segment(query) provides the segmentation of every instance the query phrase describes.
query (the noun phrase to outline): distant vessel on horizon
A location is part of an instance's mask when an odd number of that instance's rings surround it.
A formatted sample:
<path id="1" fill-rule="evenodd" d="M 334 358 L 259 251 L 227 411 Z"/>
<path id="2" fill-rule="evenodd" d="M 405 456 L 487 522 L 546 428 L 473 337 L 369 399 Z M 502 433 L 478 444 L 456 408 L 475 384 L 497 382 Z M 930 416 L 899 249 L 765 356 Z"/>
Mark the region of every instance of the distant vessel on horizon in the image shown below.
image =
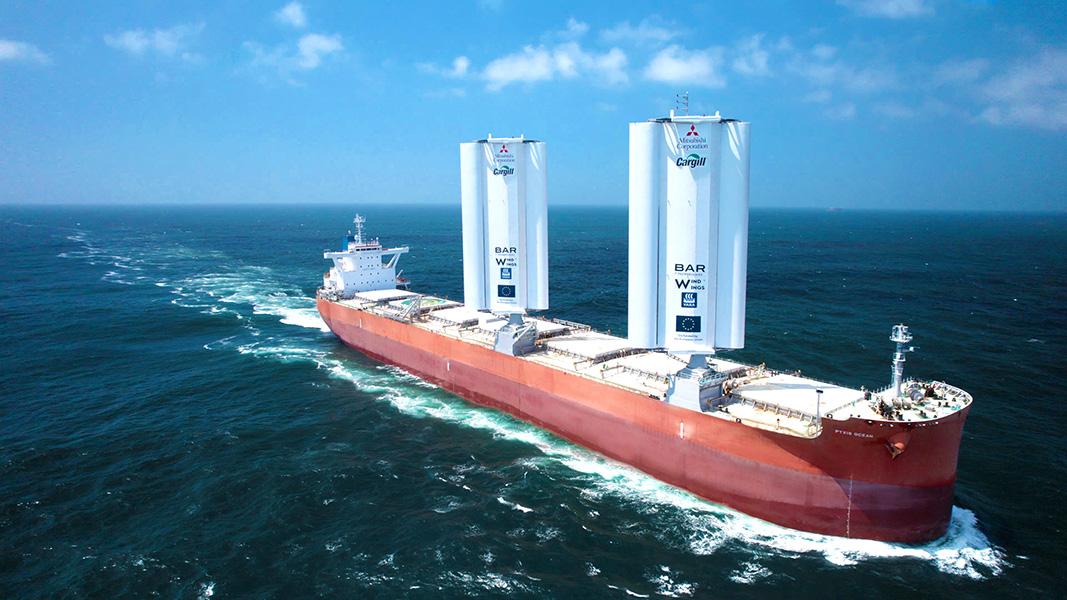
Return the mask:
<path id="1" fill-rule="evenodd" d="M 317 309 L 328 326 L 346 345 L 477 403 L 494 407 L 711 501 L 780 525 L 821 534 L 909 543 L 926 542 L 944 535 L 951 515 L 959 445 L 972 398 L 967 392 L 943 382 L 905 379 L 903 368 L 911 336 L 904 324 L 895 326 L 890 340 L 896 344 L 890 385 L 874 390 L 848 388 L 773 369 L 722 359 L 721 350 L 743 347 L 747 261 L 749 124 L 713 116 L 674 116 L 631 125 L 630 198 L 629 339 L 615 337 L 574 322 L 530 317 L 528 311 L 548 308 L 546 154 L 544 143 L 522 138 L 489 138 L 461 145 L 464 253 L 464 303 L 409 291 L 396 274 L 396 263 L 407 247 L 387 248 L 363 236 L 361 217 L 338 251 L 323 253 L 333 264 L 317 294 Z"/>

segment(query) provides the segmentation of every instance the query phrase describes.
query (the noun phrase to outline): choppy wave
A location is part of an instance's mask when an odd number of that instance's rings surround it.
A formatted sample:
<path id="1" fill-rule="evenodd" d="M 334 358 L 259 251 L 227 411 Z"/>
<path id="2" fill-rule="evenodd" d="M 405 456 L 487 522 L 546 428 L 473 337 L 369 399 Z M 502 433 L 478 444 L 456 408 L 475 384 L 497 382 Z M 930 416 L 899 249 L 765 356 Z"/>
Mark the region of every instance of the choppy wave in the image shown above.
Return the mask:
<path id="1" fill-rule="evenodd" d="M 263 335 L 263 328 L 249 324 L 258 316 L 270 316 L 277 323 L 295 327 L 328 331 L 314 307 L 314 299 L 285 284 L 268 266 L 228 265 L 229 259 L 218 253 L 197 254 L 187 248 L 172 248 L 141 257 L 105 249 L 91 241 L 87 232 L 77 231 L 67 238 L 83 248 L 60 255 L 110 267 L 103 279 L 114 283 L 130 285 L 149 283 L 168 288 L 175 295 L 174 304 L 209 314 L 230 314 L 244 322 L 244 331 L 205 345 L 207 350 L 227 350 L 271 360 L 311 362 L 334 378 L 348 381 L 363 391 L 373 393 L 407 415 L 445 421 L 491 432 L 494 437 L 525 442 L 537 448 L 541 455 L 529 461 L 569 469 L 584 483 L 582 494 L 595 501 L 625 502 L 637 506 L 656 526 L 642 529 L 667 544 L 680 545 L 695 555 L 711 555 L 727 547 L 744 549 L 743 557 L 728 578 L 737 583 L 752 584 L 774 575 L 766 557 L 811 556 L 842 569 L 870 561 L 898 560 L 923 562 L 943 573 L 976 580 L 1000 575 L 1009 565 L 1002 551 L 995 547 L 982 532 L 972 511 L 954 507 L 948 534 L 934 543 L 916 546 L 817 535 L 779 527 L 709 503 L 619 463 L 604 458 L 500 412 L 468 404 L 399 369 L 387 366 L 364 368 L 339 358 L 331 345 L 313 346 L 308 340 L 277 333 Z M 665 568 L 648 576 L 660 595 L 672 597 L 691 596 L 696 588 Z M 161 271 L 172 260 L 193 256 L 213 262 L 210 272 L 170 279 Z M 501 575 L 455 573 L 458 582 L 487 589 L 523 588 L 524 583 Z M 535 510 L 500 496 L 497 501 L 523 514 Z M 456 502 L 444 500 L 438 512 L 453 511 Z M 211 596 L 213 584 L 202 589 L 202 597 Z M 598 569 L 590 563 L 590 576 Z"/>
<path id="2" fill-rule="evenodd" d="M 973 512 L 954 506 L 948 534 L 938 541 L 918 546 L 826 536 L 783 528 L 707 502 L 627 466 L 568 443 L 558 437 L 499 412 L 466 403 L 394 367 L 359 368 L 323 350 L 292 345 L 274 339 L 273 343 L 252 343 L 237 347 L 240 352 L 282 361 L 309 360 L 335 377 L 353 382 L 362 391 L 374 393 L 407 415 L 441 420 L 493 432 L 494 437 L 521 441 L 535 446 L 543 456 L 529 460 L 535 463 L 550 461 L 582 475 L 586 485 L 583 494 L 599 502 L 607 497 L 641 505 L 644 513 L 658 522 L 657 531 L 649 531 L 671 544 L 680 539 L 693 554 L 711 555 L 725 546 L 749 548 L 751 556 L 730 577 L 736 582 L 752 583 L 773 574 L 760 560 L 767 554 L 815 556 L 834 566 L 847 567 L 874 560 L 915 560 L 927 563 L 941 572 L 977 580 L 1001 574 L 1007 565 L 1006 558 L 981 531 Z M 497 501 L 515 510 L 530 513 L 532 509 L 501 497 Z M 687 594 L 685 583 L 664 583 L 673 595 Z"/>

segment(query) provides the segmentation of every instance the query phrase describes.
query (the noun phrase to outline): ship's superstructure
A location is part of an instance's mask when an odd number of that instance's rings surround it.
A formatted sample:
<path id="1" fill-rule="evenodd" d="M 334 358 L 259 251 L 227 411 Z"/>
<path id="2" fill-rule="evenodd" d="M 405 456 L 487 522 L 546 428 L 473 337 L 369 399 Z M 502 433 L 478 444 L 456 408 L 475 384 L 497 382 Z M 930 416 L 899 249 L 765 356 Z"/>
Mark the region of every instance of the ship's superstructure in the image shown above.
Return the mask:
<path id="1" fill-rule="evenodd" d="M 392 271 L 401 249 L 363 243 L 360 229 L 343 252 L 324 254 L 336 262 L 318 295 L 317 308 L 332 331 L 353 348 L 479 403 L 495 407 L 706 498 L 780 525 L 831 535 L 906 542 L 928 541 L 944 534 L 951 514 L 958 448 L 972 396 L 948 383 L 904 378 L 903 357 L 911 337 L 904 325 L 895 326 L 891 340 L 897 343 L 890 386 L 874 390 L 840 386 L 769 368 L 723 359 L 720 350 L 743 347 L 748 186 L 748 124 L 715 117 L 673 117 L 631 125 L 630 338 L 624 340 L 572 322 L 529 317 L 527 311 L 547 308 L 547 265 L 544 220 L 546 168 L 544 144 L 517 138 L 490 138 L 462 146 L 465 302 L 461 303 L 399 289 Z M 378 248 L 373 261 L 352 260 L 360 247 Z M 382 266 L 380 256 L 391 253 L 394 259 Z"/>
<path id="2" fill-rule="evenodd" d="M 354 219 L 355 232 L 342 237 L 342 250 L 337 252 L 325 251 L 323 257 L 333 261 L 334 265 L 324 276 L 323 289 L 326 293 L 339 297 L 351 297 L 354 293 L 406 287 L 406 280 L 397 276 L 396 265 L 400 254 L 407 253 L 409 247 L 402 247 L 383 249 L 377 239 L 365 239 L 363 233 L 364 218 L 357 214 Z M 383 258 L 389 258 L 388 262 L 382 263 Z"/>

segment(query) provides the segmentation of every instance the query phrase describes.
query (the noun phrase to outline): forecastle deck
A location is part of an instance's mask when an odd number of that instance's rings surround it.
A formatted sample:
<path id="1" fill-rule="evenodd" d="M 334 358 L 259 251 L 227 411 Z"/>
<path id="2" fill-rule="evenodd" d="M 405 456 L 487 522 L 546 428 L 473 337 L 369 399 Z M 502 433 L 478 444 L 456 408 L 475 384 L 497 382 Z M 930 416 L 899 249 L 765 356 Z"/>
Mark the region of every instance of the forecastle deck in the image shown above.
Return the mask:
<path id="1" fill-rule="evenodd" d="M 568 322 L 527 319 L 538 332 L 535 350 L 519 358 L 493 351 L 495 333 L 506 321 L 447 300 L 396 290 L 361 293 L 350 299 L 319 297 L 318 308 L 327 324 L 347 344 L 375 358 L 400 367 L 475 402 L 499 408 L 610 457 L 632 465 L 660 479 L 759 518 L 795 528 L 834 535 L 909 542 L 925 541 L 943 535 L 950 515 L 960 437 L 971 396 L 947 384 L 911 384 L 923 388 L 913 401 L 888 411 L 881 396 L 781 372 L 712 358 L 715 373 L 704 383 L 716 391 L 699 411 L 673 406 L 663 401 L 671 377 L 686 364 L 685 358 L 630 347 L 625 340 Z"/>

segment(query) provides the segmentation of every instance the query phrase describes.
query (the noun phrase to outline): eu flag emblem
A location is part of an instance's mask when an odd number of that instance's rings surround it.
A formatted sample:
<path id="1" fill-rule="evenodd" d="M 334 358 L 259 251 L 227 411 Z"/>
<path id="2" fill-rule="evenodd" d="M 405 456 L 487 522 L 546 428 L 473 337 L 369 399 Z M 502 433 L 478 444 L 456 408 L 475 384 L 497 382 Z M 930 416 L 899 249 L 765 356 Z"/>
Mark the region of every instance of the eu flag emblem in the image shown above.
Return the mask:
<path id="1" fill-rule="evenodd" d="M 502 298 L 514 298 L 516 291 L 514 285 L 498 285 L 498 296 Z"/>
<path id="2" fill-rule="evenodd" d="M 676 332 L 697 333 L 701 331 L 701 316 L 676 316 Z"/>

